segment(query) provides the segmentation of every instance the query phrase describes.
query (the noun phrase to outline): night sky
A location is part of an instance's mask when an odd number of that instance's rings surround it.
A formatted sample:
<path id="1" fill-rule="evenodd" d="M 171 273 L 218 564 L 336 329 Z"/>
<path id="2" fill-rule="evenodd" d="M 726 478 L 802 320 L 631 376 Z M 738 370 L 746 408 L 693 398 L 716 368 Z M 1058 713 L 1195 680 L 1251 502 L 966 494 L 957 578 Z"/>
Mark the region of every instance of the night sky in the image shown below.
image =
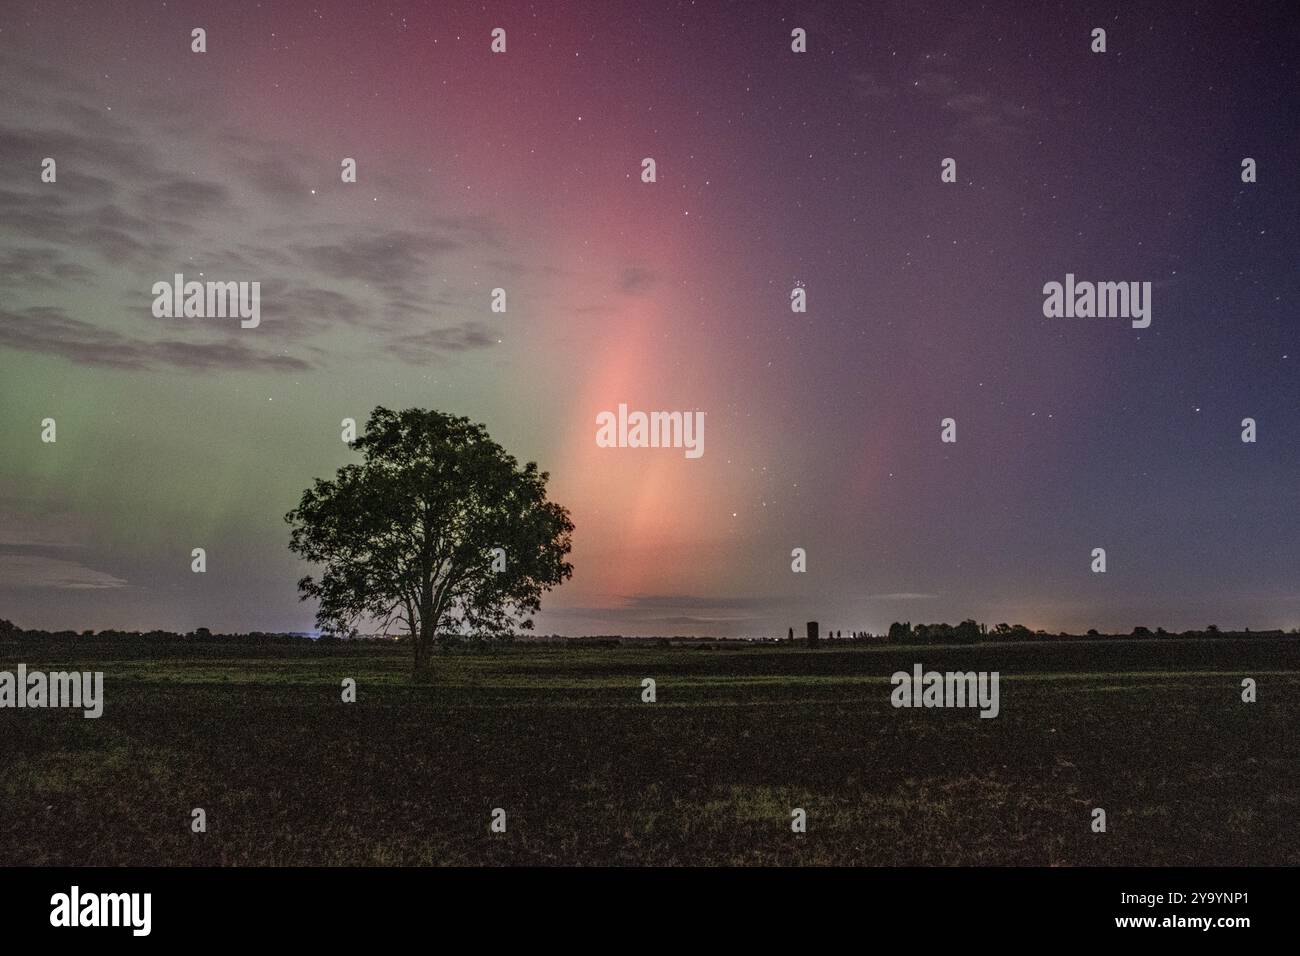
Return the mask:
<path id="1" fill-rule="evenodd" d="M 290 553 L 284 516 L 310 482 L 357 458 L 340 440 L 340 420 L 386 407 L 430 407 L 479 420 L 512 453 L 551 472 L 551 497 L 572 511 L 574 578 L 544 599 L 540 633 L 772 635 L 817 618 L 825 628 L 884 630 L 892 620 L 1012 622 L 1052 630 L 1300 626 L 1300 22 L 1293 4 L 541 3 L 208 2 L 4 3 L 0 27 L 0 616 L 27 628 L 309 630 L 315 611 L 294 589 L 306 568 Z M 175 275 L 262 282 L 260 327 L 220 318 L 155 319 L 150 287 Z M 704 411 L 706 453 L 596 447 L 596 415 L 623 402 L 634 409 Z M 1116 318 L 1045 318 L 1043 285 L 1077 279 L 1152 283 L 1151 327 Z M 207 574 L 190 573 L 193 547 L 207 549 Z M 494 287 L 508 290 L 507 314 L 489 311 Z M 957 443 L 939 441 L 943 418 L 957 419 Z M 357 183 L 340 181 L 342 158 L 357 159 Z M 207 53 L 191 53 L 192 28 L 207 30 Z M 57 159 L 57 183 L 41 182 L 42 158 Z M 794 547 L 807 549 L 807 574 L 790 571 Z M 791 312 L 794 286 L 807 288 L 807 313 Z M 506 29 L 507 52 L 490 52 L 492 28 Z M 956 159 L 957 183 L 940 182 L 943 158 Z M 657 183 L 641 182 L 642 158 L 656 159 Z M 1106 548 L 1107 573 L 1089 570 L 1095 547 Z M 1107 52 L 1090 52 L 1094 27 L 1106 29 Z M 57 443 L 40 441 L 44 418 L 57 420 Z M 807 30 L 807 53 L 791 51 L 793 28 Z M 1257 161 L 1258 182 L 1241 182 L 1244 157 Z M 1241 441 L 1244 417 L 1257 420 L 1258 441 Z"/>

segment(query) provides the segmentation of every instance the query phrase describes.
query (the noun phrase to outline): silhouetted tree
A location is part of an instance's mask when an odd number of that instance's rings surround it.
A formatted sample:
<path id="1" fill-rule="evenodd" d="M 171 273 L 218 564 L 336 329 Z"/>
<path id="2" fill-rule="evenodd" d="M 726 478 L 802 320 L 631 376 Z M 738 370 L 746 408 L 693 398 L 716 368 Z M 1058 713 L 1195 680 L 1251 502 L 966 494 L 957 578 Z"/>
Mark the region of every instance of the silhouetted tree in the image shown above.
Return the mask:
<path id="1" fill-rule="evenodd" d="M 305 576 L 299 583 L 303 599 L 318 598 L 317 625 L 329 633 L 351 633 L 358 618 L 380 621 L 383 631 L 400 622 L 413 639 L 415 676 L 426 674 L 435 636 L 448 630 L 490 635 L 533 626 L 529 615 L 540 608 L 540 595 L 570 577 L 571 522 L 567 510 L 545 499 L 548 475 L 531 462 L 523 466 L 490 439 L 483 426 L 433 410 L 411 409 L 397 412 L 378 406 L 370 415 L 364 433 L 350 444 L 365 460 L 340 468 L 333 480 L 317 480 L 285 518 L 292 526 L 290 549 L 307 560 L 324 566 L 320 577 Z"/>
<path id="2" fill-rule="evenodd" d="M 938 644 L 943 643 L 950 643 L 956 640 L 956 633 L 954 628 L 946 623 L 939 623 L 926 626 L 926 640 L 930 643 Z M 920 626 L 917 627 L 919 632 Z"/>
<path id="3" fill-rule="evenodd" d="M 894 622 L 889 626 L 888 637 L 889 643 L 905 643 L 909 642 L 912 636 L 912 631 L 910 623 Z"/>

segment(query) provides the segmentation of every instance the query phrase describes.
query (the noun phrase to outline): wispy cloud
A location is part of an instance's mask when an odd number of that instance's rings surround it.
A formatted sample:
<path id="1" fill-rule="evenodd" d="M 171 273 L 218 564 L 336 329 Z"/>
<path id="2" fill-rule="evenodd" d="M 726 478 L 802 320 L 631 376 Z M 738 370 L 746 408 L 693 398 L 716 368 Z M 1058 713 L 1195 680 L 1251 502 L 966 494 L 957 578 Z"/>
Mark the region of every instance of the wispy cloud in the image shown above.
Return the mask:
<path id="1" fill-rule="evenodd" d="M 93 569 L 72 561 L 41 555 L 0 553 L 0 586 L 7 588 L 39 588 L 81 590 L 90 589 L 114 589 L 128 586 L 128 582 L 110 574 Z"/>
<path id="2" fill-rule="evenodd" d="M 221 125 L 196 122 L 188 105 L 161 96 L 151 111 L 136 111 L 129 119 L 100 107 L 93 91 L 54 70 L 41 68 L 46 87 L 39 103 L 19 94 L 0 107 L 0 164 L 31 171 L 0 188 L 0 305 L 7 327 L 0 335 L 0 346 L 58 356 L 80 364 L 126 369 L 170 367 L 194 372 L 236 368 L 300 369 L 327 362 L 331 351 L 322 339 L 339 328 L 364 328 L 375 355 L 416 363 L 495 345 L 498 338 L 465 317 L 481 298 L 448 277 L 472 275 L 478 263 L 519 263 L 497 224 L 486 218 L 371 209 L 355 190 L 327 203 L 314 199 L 307 172 L 320 164 L 293 146 L 254 137 Z M 263 323 L 256 333 L 240 334 L 239 327 L 153 322 L 147 297 L 122 285 L 144 290 L 178 272 L 190 279 L 261 281 Z M 75 293 L 90 283 L 104 289 L 105 307 L 85 316 L 54 293 Z M 0 84 L 6 89 L 30 86 L 29 63 L 0 64 Z M 57 183 L 40 182 L 40 163 L 48 155 L 58 162 Z M 653 280 L 646 273 L 623 278 L 634 294 Z M 383 173 L 374 169 L 370 181 L 383 182 Z"/>
<path id="3" fill-rule="evenodd" d="M 148 341 L 135 338 L 68 316 L 60 308 L 39 306 L 17 311 L 0 309 L 0 347 L 58 356 L 80 365 L 125 369 L 144 369 L 168 367 L 193 371 L 262 368 L 290 371 L 310 368 L 310 364 L 300 358 L 259 351 L 239 341 L 201 342 L 170 339 Z"/>
<path id="4" fill-rule="evenodd" d="M 647 294 L 657 282 L 658 277 L 654 272 L 646 268 L 638 266 L 629 266 L 623 270 L 619 280 L 619 289 L 624 295 L 639 296 Z"/>
<path id="5" fill-rule="evenodd" d="M 854 98 L 881 106 L 893 100 L 911 109 L 921 107 L 940 111 L 950 122 L 948 138 L 957 141 L 975 138 L 1003 139 L 1025 135 L 1042 114 L 1026 101 L 1014 99 L 982 85 L 972 85 L 960 69 L 958 59 L 950 53 L 933 51 L 919 54 L 891 76 L 883 76 L 877 72 L 856 72 L 849 75 L 850 93 Z"/>

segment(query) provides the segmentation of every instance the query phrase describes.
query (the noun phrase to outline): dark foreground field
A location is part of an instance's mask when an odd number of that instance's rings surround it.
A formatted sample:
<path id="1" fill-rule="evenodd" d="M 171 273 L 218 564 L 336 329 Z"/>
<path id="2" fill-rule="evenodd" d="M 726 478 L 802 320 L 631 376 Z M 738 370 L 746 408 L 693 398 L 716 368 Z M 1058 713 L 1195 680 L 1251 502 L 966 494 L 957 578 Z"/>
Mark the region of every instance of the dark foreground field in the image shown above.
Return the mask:
<path id="1" fill-rule="evenodd" d="M 0 644 L 0 668 L 104 670 L 106 703 L 99 721 L 68 711 L 0 710 L 0 864 L 940 864 L 1300 864 L 1300 641 L 1254 639 L 809 650 L 788 647 L 733 650 L 516 648 L 442 658 L 435 686 L 411 687 L 403 647 L 110 646 L 28 642 Z M 1001 671 L 1001 715 L 981 720 L 974 710 L 896 710 L 889 705 L 889 674 L 920 661 L 928 669 Z M 358 680 L 358 703 L 341 703 L 340 681 Z M 793 807 L 808 811 L 808 833 L 790 832 Z M 1241 678 L 1258 681 L 1258 703 L 1241 702 Z M 507 833 L 488 832 L 494 807 L 507 810 Z M 643 677 L 657 679 L 658 702 L 640 702 Z M 1092 808 L 1106 809 L 1108 833 L 1090 832 Z M 190 832 L 194 807 L 207 811 L 208 833 Z"/>

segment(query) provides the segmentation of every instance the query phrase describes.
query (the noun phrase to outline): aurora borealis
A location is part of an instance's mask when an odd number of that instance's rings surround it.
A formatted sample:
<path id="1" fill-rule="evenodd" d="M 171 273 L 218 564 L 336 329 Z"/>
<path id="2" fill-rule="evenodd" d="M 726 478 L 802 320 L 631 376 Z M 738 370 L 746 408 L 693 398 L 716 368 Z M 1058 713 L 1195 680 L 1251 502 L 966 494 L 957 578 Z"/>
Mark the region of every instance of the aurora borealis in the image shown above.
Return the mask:
<path id="1" fill-rule="evenodd" d="M 572 511 L 574 579 L 544 598 L 539 633 L 775 635 L 817 618 L 825 629 L 885 629 L 891 620 L 1017 622 L 1048 629 L 1300 627 L 1300 19 L 1284 5 L 1071 5 L 668 3 L 15 3 L 0 14 L 0 616 L 31 628 L 309 630 L 314 609 L 298 602 L 283 516 L 306 486 L 350 460 L 339 423 L 382 406 L 435 408 L 479 420 L 510 452 L 551 472 L 551 497 Z M 175 275 L 261 282 L 261 322 L 153 317 L 150 286 Z M 704 412 L 707 452 L 597 447 L 596 416 L 620 406 Z M 1151 283 L 1152 323 L 1043 315 L 1043 285 L 1066 277 Z M 807 549 L 808 572 L 791 573 L 791 549 Z M 1089 51 L 1092 28 L 1107 30 L 1108 52 Z M 193 547 L 206 548 L 207 573 L 190 573 Z M 1088 570 L 1094 547 L 1109 555 L 1104 576 Z M 941 444 L 940 420 L 952 416 L 959 440 Z M 807 289 L 807 313 L 790 311 L 793 287 Z M 506 313 L 488 309 L 493 288 L 508 290 Z M 42 158 L 57 159 L 57 182 L 41 182 Z M 807 29 L 807 53 L 791 52 L 793 28 Z M 1242 158 L 1257 160 L 1258 182 L 1241 181 Z M 339 180 L 343 158 L 356 158 L 357 182 Z M 494 27 L 507 30 L 506 53 L 489 50 Z M 1258 441 L 1241 442 L 1243 418 L 1258 421 Z M 656 159 L 657 182 L 641 182 L 642 158 Z M 206 53 L 190 51 L 194 27 L 206 29 Z M 956 183 L 940 182 L 945 157 L 956 159 Z M 57 442 L 41 442 L 43 419 L 57 421 Z"/>

